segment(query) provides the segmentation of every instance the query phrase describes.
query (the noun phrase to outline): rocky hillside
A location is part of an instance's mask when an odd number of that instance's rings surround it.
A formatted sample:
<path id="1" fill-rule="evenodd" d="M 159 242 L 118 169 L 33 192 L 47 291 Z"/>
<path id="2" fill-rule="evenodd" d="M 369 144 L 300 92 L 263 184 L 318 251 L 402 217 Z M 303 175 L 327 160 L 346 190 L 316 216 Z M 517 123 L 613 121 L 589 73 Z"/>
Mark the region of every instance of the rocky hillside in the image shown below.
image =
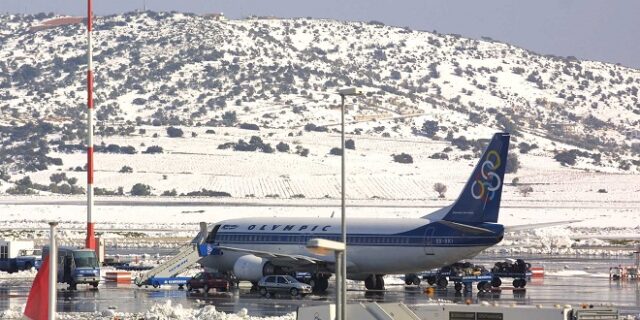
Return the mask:
<path id="1" fill-rule="evenodd" d="M 155 153 L 148 148 L 152 138 L 171 136 L 170 127 L 180 130 L 186 144 L 200 132 L 214 134 L 220 127 L 252 130 L 264 140 L 276 133 L 293 138 L 311 134 L 317 141 L 335 132 L 339 118 L 337 88 L 357 85 L 366 92 L 365 96 L 348 99 L 347 132 L 352 136 L 451 144 L 425 156 L 437 159 L 471 159 L 491 132 L 505 130 L 513 133 L 514 150 L 554 159 L 558 165 L 599 171 L 636 172 L 640 171 L 640 103 L 638 99 L 640 71 L 606 63 L 578 60 L 572 57 L 543 56 L 508 44 L 387 26 L 377 22 L 363 23 L 305 19 L 255 19 L 220 21 L 208 17 L 178 13 L 137 12 L 96 18 L 94 55 L 97 120 L 98 152 L 128 154 Z M 86 38 L 84 25 L 76 23 L 57 23 L 52 16 L 0 15 L 0 132 L 3 146 L 0 155 L 3 177 L 7 181 L 31 171 L 84 169 L 76 163 L 65 163 L 63 155 L 80 155 L 83 151 L 85 107 Z M 275 145 L 261 146 L 262 141 L 244 142 L 231 136 L 219 149 L 274 151 Z M 146 145 L 121 145 L 110 142 L 128 137 L 147 137 Z M 302 154 L 309 145 L 285 152 Z"/>

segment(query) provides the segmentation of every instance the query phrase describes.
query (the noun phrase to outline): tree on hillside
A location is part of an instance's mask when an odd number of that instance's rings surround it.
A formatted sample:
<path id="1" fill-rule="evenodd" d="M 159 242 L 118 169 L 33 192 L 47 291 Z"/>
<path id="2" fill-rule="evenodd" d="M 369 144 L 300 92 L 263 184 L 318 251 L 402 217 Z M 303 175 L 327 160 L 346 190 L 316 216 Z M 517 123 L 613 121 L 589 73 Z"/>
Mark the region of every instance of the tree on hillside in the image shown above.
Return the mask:
<path id="1" fill-rule="evenodd" d="M 428 137 L 434 137 L 438 131 L 439 130 L 438 123 L 437 121 L 429 120 L 425 120 L 423 124 L 422 129 L 423 133 Z"/>
<path id="2" fill-rule="evenodd" d="M 447 186 L 442 183 L 438 183 L 440 182 L 433 184 L 433 189 L 439 194 L 439 198 L 445 198 L 445 194 L 447 190 Z"/>
<path id="3" fill-rule="evenodd" d="M 229 112 L 231 111 L 228 111 L 224 113 L 222 117 L 222 121 L 225 126 L 233 126 L 237 122 L 237 118 L 236 113 L 235 111 Z"/>
<path id="4" fill-rule="evenodd" d="M 182 137 L 184 133 L 181 129 L 173 127 L 170 127 L 166 129 L 168 136 L 173 138 Z"/>
<path id="5" fill-rule="evenodd" d="M 507 162 L 506 166 L 505 173 L 517 173 L 517 172 L 520 167 L 520 163 L 516 154 L 514 153 L 509 153 L 507 157 Z"/>
<path id="6" fill-rule="evenodd" d="M 519 192 L 524 196 L 522 197 L 527 197 L 529 193 L 533 192 L 533 188 L 530 186 L 523 185 L 518 188 Z"/>
<path id="7" fill-rule="evenodd" d="M 355 150 L 355 143 L 353 139 L 347 139 L 345 142 L 345 148 L 348 149 Z"/>
<path id="8" fill-rule="evenodd" d="M 137 183 L 132 187 L 130 192 L 132 196 L 147 196 L 151 195 L 151 186 L 140 183 Z"/>

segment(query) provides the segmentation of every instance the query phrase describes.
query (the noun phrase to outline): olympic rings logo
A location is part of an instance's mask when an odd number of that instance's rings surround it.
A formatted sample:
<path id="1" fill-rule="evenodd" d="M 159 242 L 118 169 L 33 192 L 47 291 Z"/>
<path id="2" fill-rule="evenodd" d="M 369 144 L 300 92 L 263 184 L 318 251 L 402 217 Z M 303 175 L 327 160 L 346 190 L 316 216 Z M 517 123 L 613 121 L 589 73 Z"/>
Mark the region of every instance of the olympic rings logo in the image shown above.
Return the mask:
<path id="1" fill-rule="evenodd" d="M 481 164 L 480 173 L 471 186 L 471 194 L 473 198 L 484 201 L 486 203 L 495 197 L 495 193 L 500 187 L 502 183 L 501 179 L 496 172 L 502 165 L 499 153 L 495 150 L 491 150 L 487 154 L 485 161 Z"/>

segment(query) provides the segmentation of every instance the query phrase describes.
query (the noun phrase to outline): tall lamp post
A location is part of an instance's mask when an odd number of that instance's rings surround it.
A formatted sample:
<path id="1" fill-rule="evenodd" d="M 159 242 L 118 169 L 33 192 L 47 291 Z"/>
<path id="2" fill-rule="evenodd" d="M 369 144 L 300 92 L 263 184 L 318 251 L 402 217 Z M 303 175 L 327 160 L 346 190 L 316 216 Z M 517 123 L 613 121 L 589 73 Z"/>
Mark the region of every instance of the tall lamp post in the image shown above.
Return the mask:
<path id="1" fill-rule="evenodd" d="M 354 88 L 344 88 L 337 91 L 341 98 L 341 177 L 341 241 L 344 246 L 344 250 L 340 251 L 336 251 L 336 291 L 340 291 L 340 294 L 336 298 L 341 299 L 336 302 L 337 309 L 336 311 L 338 320 L 346 320 L 346 291 L 347 261 L 346 256 L 347 240 L 345 206 L 346 197 L 345 190 L 345 156 L 346 152 L 345 147 L 345 98 L 348 96 L 356 96 L 362 94 L 361 90 Z"/>
<path id="2" fill-rule="evenodd" d="M 342 279 L 338 279 L 338 267 L 337 263 L 339 258 L 346 250 L 346 246 L 344 242 L 338 242 L 325 239 L 318 238 L 314 238 L 309 240 L 306 245 L 307 249 L 313 253 L 320 255 L 327 255 L 331 252 L 334 252 L 336 261 L 336 307 L 336 320 L 345 320 L 345 314 L 340 313 L 345 309 L 345 305 L 340 305 L 343 299 L 342 294 L 344 294 L 343 290 L 338 290 L 338 285 Z"/>

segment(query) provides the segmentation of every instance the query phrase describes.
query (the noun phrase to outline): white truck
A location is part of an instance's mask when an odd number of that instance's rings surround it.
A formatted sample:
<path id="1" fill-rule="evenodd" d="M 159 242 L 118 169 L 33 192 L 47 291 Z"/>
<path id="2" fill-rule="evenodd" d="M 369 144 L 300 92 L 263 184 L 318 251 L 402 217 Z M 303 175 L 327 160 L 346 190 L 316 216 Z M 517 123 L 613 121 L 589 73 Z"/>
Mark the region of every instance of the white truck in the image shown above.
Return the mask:
<path id="1" fill-rule="evenodd" d="M 28 270 L 38 265 L 40 261 L 41 250 L 35 249 L 33 241 L 15 240 L 10 240 L 0 239 L 0 271 L 3 271 L 11 273 L 23 270 Z"/>

